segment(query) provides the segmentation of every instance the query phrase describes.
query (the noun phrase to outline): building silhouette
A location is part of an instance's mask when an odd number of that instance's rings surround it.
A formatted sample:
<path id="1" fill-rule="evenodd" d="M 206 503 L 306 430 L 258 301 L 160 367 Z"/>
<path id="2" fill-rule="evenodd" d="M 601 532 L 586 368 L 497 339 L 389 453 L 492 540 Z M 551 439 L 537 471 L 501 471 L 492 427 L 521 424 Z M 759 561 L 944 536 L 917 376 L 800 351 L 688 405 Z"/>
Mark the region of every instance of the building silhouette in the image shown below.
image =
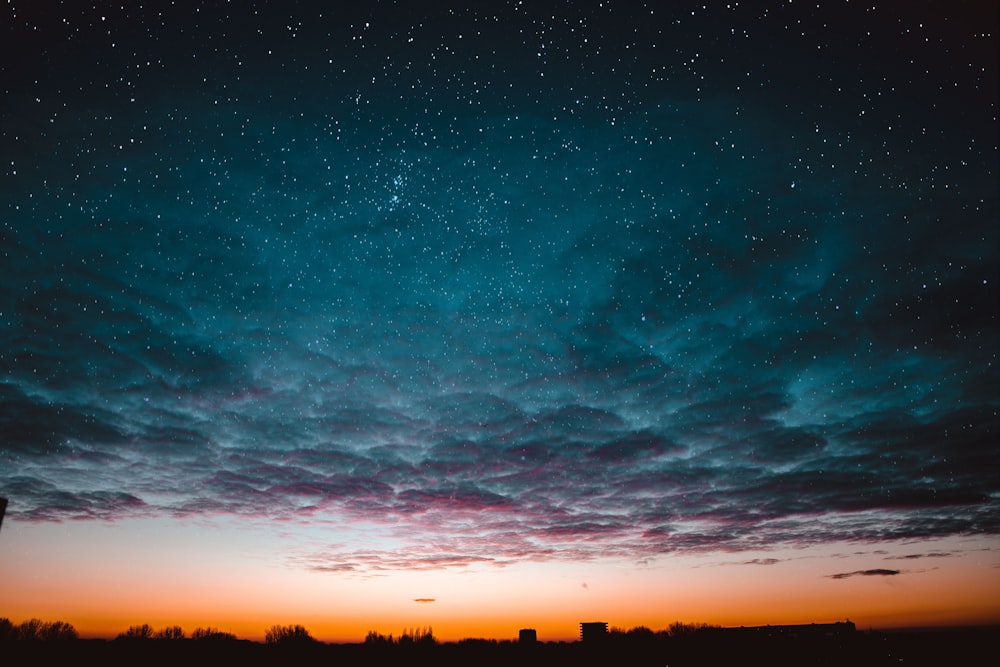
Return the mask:
<path id="1" fill-rule="evenodd" d="M 589 642 L 600 641 L 608 637 L 608 626 L 607 622 L 580 622 L 580 635 L 581 641 Z"/>
<path id="2" fill-rule="evenodd" d="M 519 642 L 522 644 L 526 644 L 535 643 L 537 640 L 537 634 L 535 629 L 519 629 Z"/>

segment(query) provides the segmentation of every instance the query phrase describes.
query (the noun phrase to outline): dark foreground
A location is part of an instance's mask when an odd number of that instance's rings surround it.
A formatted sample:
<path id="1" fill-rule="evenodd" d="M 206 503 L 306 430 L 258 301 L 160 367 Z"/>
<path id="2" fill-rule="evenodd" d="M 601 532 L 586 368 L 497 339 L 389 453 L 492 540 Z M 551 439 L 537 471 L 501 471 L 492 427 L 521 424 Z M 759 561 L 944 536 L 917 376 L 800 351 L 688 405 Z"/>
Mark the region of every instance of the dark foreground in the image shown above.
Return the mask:
<path id="1" fill-rule="evenodd" d="M 523 644 L 481 640 L 407 645 L 327 644 L 316 642 L 302 644 L 269 645 L 239 640 L 204 641 L 192 640 L 122 640 L 20 641 L 0 642 L 0 663 L 9 665 L 34 664 L 171 665 L 190 667 L 197 665 L 368 665 L 417 664 L 484 667 L 514 665 L 521 667 L 536 665 L 628 665 L 668 667 L 751 664 L 776 666 L 835 665 L 871 666 L 948 665 L 996 665 L 1000 628 L 978 628 L 888 632 L 857 632 L 837 637 L 765 637 L 734 634 L 704 633 L 686 637 L 609 639 L 599 643 L 580 642 Z"/>

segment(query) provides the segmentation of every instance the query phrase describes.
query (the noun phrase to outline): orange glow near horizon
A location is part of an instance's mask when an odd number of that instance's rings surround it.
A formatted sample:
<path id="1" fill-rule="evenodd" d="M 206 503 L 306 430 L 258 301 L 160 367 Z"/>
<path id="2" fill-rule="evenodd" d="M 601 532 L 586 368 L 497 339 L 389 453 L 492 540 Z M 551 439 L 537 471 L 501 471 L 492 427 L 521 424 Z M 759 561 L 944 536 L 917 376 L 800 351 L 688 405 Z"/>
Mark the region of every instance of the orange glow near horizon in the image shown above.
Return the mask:
<path id="1" fill-rule="evenodd" d="M 214 627 L 246 639 L 261 640 L 265 629 L 275 624 L 301 624 L 322 641 L 361 642 L 369 630 L 398 636 L 403 630 L 430 627 L 441 642 L 471 637 L 513 639 L 521 627 L 535 628 L 542 641 L 575 641 L 580 620 L 602 620 L 622 629 L 641 625 L 660 631 L 676 621 L 727 626 L 854 621 L 860 629 L 917 626 L 991 624 L 1000 622 L 1000 589 L 996 539 L 951 540 L 922 545 L 855 545 L 761 553 L 666 557 L 643 567 L 620 562 L 536 563 L 448 570 L 382 572 L 370 575 L 313 572 L 290 564 L 285 548 L 263 538 L 269 526 L 238 530 L 226 523 L 187 525 L 145 521 L 96 526 L 82 523 L 5 525 L 1 547 L 4 599 L 1 614 L 16 623 L 29 618 L 70 621 L 82 636 L 113 637 L 131 625 L 147 623 L 155 628 L 179 625 L 188 633 L 199 627 Z M 890 567 L 900 570 L 896 576 L 865 575 L 861 572 Z M 932 558 L 905 559 L 916 551 L 939 554 Z M 830 578 L 835 573 L 857 573 L 840 579 Z"/>

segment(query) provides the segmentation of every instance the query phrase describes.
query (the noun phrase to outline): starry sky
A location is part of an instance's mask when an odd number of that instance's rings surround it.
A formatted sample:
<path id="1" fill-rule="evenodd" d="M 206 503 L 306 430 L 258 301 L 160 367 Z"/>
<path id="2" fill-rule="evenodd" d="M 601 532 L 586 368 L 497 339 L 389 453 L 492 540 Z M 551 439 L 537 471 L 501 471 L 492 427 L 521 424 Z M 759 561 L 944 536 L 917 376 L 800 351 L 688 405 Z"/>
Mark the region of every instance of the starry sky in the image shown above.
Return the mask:
<path id="1" fill-rule="evenodd" d="M 1000 621 L 1000 397 L 998 393 L 997 8 L 988 2 L 367 2 L 14 2 L 0 8 L 0 490 L 10 501 L 0 540 L 0 615 L 68 620 L 85 634 L 113 633 L 139 622 L 216 625 L 253 638 L 273 621 L 305 623 L 319 636 L 359 641 L 367 630 L 433 625 L 438 636 L 516 636 L 517 627 L 539 627 L 539 638 L 574 637 L 581 619 L 659 628 L 676 619 L 735 624 L 852 620 L 875 625 Z"/>

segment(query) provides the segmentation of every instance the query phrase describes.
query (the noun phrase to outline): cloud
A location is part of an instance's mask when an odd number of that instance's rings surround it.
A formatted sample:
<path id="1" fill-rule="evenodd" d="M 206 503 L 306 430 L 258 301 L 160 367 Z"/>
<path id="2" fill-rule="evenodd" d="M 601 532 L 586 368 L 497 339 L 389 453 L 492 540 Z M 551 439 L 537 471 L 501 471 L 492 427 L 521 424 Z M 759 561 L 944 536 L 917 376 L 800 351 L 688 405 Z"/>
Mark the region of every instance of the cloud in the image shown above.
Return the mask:
<path id="1" fill-rule="evenodd" d="M 67 491 L 43 480 L 28 476 L 15 476 L 5 485 L 6 493 L 10 494 L 7 512 L 23 520 L 33 521 L 90 520 L 102 520 L 109 521 L 136 515 L 150 516 L 152 512 L 150 507 L 141 499 L 131 494 L 119 491 L 96 490 L 88 491 Z"/>
<path id="2" fill-rule="evenodd" d="M 463 569 L 481 565 L 498 566 L 508 564 L 497 558 L 459 553 L 452 553 L 436 549 L 426 548 L 420 553 L 412 553 L 404 554 L 393 551 L 351 552 L 325 552 L 289 559 L 293 564 L 318 572 L 355 573 L 363 576 L 399 570 L 416 571 L 429 571 L 447 569 Z"/>
<path id="3" fill-rule="evenodd" d="M 885 560 L 913 560 L 927 558 L 946 558 L 953 557 L 955 554 L 948 552 L 931 552 L 927 553 L 910 554 L 895 556 L 887 556 Z"/>
<path id="4" fill-rule="evenodd" d="M 419 603 L 431 603 L 436 602 L 436 598 L 416 598 L 412 601 Z"/>
<path id="5" fill-rule="evenodd" d="M 893 576 L 901 574 L 901 570 L 885 569 L 871 569 L 828 575 L 829 578 L 836 579 L 843 579 L 858 576 Z"/>

